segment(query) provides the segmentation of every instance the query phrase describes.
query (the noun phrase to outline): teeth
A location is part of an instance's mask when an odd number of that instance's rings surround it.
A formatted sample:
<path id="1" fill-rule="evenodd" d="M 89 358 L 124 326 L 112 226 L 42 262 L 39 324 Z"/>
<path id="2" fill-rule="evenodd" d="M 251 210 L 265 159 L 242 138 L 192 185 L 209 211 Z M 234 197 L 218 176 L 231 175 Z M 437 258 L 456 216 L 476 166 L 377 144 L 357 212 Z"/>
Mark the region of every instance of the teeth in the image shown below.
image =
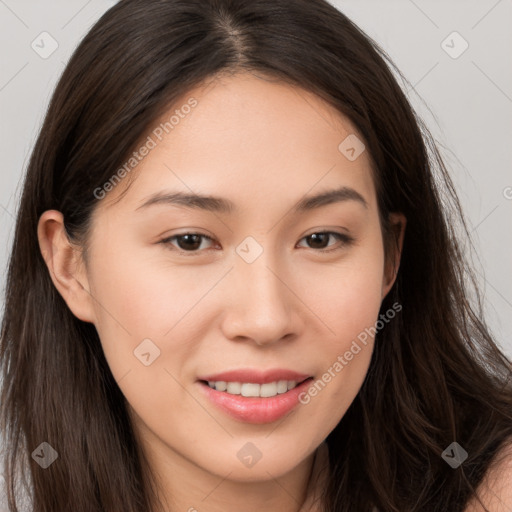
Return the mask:
<path id="1" fill-rule="evenodd" d="M 247 397 L 256 397 L 260 396 L 260 390 L 261 386 L 259 384 L 249 383 L 243 383 L 241 386 L 241 395 Z"/>
<path id="2" fill-rule="evenodd" d="M 273 397 L 279 394 L 283 394 L 297 386 L 297 381 L 291 381 L 282 380 L 263 384 L 219 381 L 208 381 L 209 388 L 235 395 L 241 395 L 245 397 Z"/>
<path id="3" fill-rule="evenodd" d="M 226 391 L 227 387 L 227 383 L 224 381 L 217 381 L 219 382 L 215 382 L 213 387 L 218 391 Z"/>
<path id="4" fill-rule="evenodd" d="M 259 396 L 264 397 L 272 397 L 277 395 L 278 393 L 278 383 L 266 383 L 259 386 Z M 286 388 L 285 393 L 287 390 Z"/>
<path id="5" fill-rule="evenodd" d="M 287 381 L 282 380 L 277 382 L 277 393 L 281 394 L 282 393 L 286 392 L 288 390 Z"/>
<path id="6" fill-rule="evenodd" d="M 237 382 L 229 382 L 228 384 L 227 382 L 227 387 L 226 391 L 231 394 L 237 395 L 241 394 L 241 387 L 242 387 L 241 383 Z"/>

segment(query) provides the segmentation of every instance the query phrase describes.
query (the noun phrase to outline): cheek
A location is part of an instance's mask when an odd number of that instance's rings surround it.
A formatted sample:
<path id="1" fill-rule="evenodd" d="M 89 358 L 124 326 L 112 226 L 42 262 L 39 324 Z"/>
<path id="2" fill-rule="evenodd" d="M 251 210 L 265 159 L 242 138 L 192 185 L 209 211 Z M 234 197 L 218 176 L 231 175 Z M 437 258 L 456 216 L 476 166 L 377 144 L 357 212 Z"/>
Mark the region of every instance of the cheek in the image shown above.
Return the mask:
<path id="1" fill-rule="evenodd" d="M 367 373 L 373 351 L 375 330 L 382 298 L 383 262 L 383 252 L 377 237 L 375 244 L 335 267 L 326 267 L 316 273 L 315 279 L 311 280 L 310 293 L 308 298 L 328 330 L 319 340 L 318 346 L 321 364 L 315 379 L 301 401 L 309 413 L 303 417 L 312 430 L 319 421 L 327 431 L 332 430 L 344 415 L 358 393 Z M 319 283 L 323 284 L 321 289 Z"/>
<path id="2" fill-rule="evenodd" d="M 132 332 L 137 335 L 161 337 L 181 317 L 185 314 L 204 291 L 207 281 L 197 278 L 197 272 L 178 266 L 173 267 L 166 261 L 165 248 L 156 246 L 148 251 L 143 251 L 138 247 L 121 239 L 110 242 L 111 249 L 96 253 L 94 266 L 91 270 L 93 285 L 91 289 L 98 300 L 96 306 L 97 313 L 100 319 L 100 327 L 105 327 L 113 322 L 125 328 L 125 332 Z"/>
<path id="3" fill-rule="evenodd" d="M 225 267 L 171 265 L 166 257 L 165 248 L 154 248 L 149 258 L 144 251 L 133 249 L 124 251 L 119 248 L 123 245 L 121 241 L 109 244 L 117 249 L 96 254 L 90 280 L 91 292 L 95 299 L 96 316 L 98 320 L 96 326 L 107 361 L 117 381 L 130 371 L 130 377 L 123 381 L 139 382 L 142 388 L 151 381 L 151 386 L 162 385 L 162 389 L 169 388 L 169 376 L 163 369 L 169 369 L 177 379 L 185 362 L 194 356 L 200 340 L 198 333 L 205 333 L 203 313 L 210 303 L 205 296 L 226 272 Z M 144 366 L 148 358 L 151 363 L 148 367 Z"/>
<path id="4" fill-rule="evenodd" d="M 141 259 L 141 254 L 134 251 L 121 260 L 113 255 L 101 257 L 92 272 L 98 322 L 97 329 L 108 365 L 123 394 L 132 408 L 149 424 L 156 425 L 161 424 L 172 430 L 173 420 L 172 411 L 179 409 L 181 418 L 186 424 L 192 422 L 197 410 L 197 403 L 186 399 L 186 393 L 179 383 L 187 381 L 187 361 L 193 359 L 199 343 L 194 342 L 194 329 L 202 330 L 201 321 L 194 313 L 194 307 L 217 279 L 210 270 L 209 277 L 197 279 L 197 272 L 168 267 L 162 257 L 158 263 Z"/>
<path id="5" fill-rule="evenodd" d="M 307 298 L 307 302 L 328 328 L 325 338 L 328 346 L 333 349 L 341 349 L 362 331 L 376 322 L 382 299 L 383 267 L 383 251 L 377 237 L 375 242 L 355 249 L 346 259 L 342 259 L 337 263 L 321 265 L 317 264 L 308 271 L 300 273 L 309 277 L 300 281 L 303 296 Z"/>

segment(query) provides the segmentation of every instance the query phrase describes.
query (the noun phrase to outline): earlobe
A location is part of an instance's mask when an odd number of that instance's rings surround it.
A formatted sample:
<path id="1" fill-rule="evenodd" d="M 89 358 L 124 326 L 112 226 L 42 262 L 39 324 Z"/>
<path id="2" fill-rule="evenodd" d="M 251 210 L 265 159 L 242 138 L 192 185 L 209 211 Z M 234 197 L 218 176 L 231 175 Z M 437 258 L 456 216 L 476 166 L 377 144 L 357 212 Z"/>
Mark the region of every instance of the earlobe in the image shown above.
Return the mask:
<path id="1" fill-rule="evenodd" d="M 382 290 L 382 300 L 388 294 L 393 285 L 396 280 L 400 264 L 401 257 L 406 226 L 406 217 L 401 213 L 391 213 L 389 216 L 389 222 L 391 233 L 391 240 L 388 246 L 389 248 L 389 254 L 386 254 L 385 269 Z"/>
<path id="2" fill-rule="evenodd" d="M 79 249 L 71 243 L 65 231 L 63 214 L 56 210 L 48 210 L 42 214 L 39 220 L 37 232 L 40 249 L 53 283 L 74 315 L 82 321 L 94 323 L 94 310 L 91 296 L 88 290 L 89 285 Z"/>

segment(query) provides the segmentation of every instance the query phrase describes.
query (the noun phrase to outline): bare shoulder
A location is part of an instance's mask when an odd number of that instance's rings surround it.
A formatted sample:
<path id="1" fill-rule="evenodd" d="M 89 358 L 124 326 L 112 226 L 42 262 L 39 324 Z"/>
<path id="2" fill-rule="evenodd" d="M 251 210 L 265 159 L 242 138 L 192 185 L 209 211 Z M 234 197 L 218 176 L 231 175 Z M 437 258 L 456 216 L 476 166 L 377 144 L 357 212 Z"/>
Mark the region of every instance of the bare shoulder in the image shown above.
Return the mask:
<path id="1" fill-rule="evenodd" d="M 512 510 L 512 441 L 509 441 L 499 453 L 494 463 L 491 465 L 478 489 L 478 496 L 489 512 L 508 512 Z M 465 510 L 465 512 L 486 512 L 482 506 L 476 499 L 472 499 Z"/>

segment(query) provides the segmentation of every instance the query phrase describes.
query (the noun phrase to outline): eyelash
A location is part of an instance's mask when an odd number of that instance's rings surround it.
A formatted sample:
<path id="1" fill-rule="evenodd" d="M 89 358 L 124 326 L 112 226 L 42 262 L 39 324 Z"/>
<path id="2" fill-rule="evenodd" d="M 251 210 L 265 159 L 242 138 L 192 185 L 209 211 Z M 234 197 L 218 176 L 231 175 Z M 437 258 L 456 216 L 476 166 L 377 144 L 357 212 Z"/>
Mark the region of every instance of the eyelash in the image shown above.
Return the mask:
<path id="1" fill-rule="evenodd" d="M 316 249 L 317 252 L 325 253 L 329 253 L 340 250 L 347 246 L 350 246 L 355 240 L 354 238 L 344 233 L 324 230 L 326 231 L 319 231 L 311 233 L 302 238 L 301 241 L 313 235 L 324 234 L 332 235 L 342 243 L 340 246 L 329 249 Z M 201 252 L 200 250 L 188 251 L 183 250 L 172 245 L 171 241 L 188 235 L 196 235 L 213 242 L 215 240 L 209 236 L 202 233 L 190 232 L 183 233 L 166 238 L 159 242 L 163 244 L 168 248 L 186 256 L 193 256 L 197 255 Z"/>

